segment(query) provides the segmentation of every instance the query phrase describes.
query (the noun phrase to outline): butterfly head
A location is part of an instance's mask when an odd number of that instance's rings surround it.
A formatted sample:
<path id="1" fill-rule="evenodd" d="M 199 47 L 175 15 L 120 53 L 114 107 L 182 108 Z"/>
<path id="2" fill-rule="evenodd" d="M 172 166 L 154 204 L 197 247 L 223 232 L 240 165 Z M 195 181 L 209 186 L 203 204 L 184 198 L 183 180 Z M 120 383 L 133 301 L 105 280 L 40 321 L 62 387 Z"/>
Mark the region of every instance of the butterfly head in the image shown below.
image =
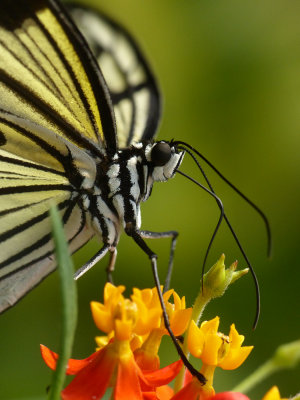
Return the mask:
<path id="1" fill-rule="evenodd" d="M 153 144 L 150 144 L 146 147 L 145 152 L 146 158 L 148 162 L 149 167 L 149 171 L 152 177 L 153 181 L 165 181 L 173 177 L 176 171 L 179 167 L 181 163 L 184 153 L 177 150 L 176 146 L 172 145 L 172 142 L 160 141 Z"/>
<path id="2" fill-rule="evenodd" d="M 146 189 L 144 195 L 143 202 L 150 196 L 153 183 L 157 181 L 160 182 L 166 181 L 174 176 L 181 163 L 183 158 L 184 152 L 177 150 L 176 146 L 173 145 L 172 142 L 161 141 L 153 143 L 147 144 L 145 148 L 145 153 L 147 164 L 145 171 L 146 176 L 145 177 Z"/>

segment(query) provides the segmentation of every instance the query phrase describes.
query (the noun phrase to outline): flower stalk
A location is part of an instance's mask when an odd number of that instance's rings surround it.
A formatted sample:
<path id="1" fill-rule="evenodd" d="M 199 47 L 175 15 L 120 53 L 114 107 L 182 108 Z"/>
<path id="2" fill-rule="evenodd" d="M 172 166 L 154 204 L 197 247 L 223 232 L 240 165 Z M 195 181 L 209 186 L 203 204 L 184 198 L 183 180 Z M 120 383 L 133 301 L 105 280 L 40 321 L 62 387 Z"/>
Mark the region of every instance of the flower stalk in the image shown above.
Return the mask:
<path id="1" fill-rule="evenodd" d="M 226 255 L 222 254 L 218 261 L 210 269 L 203 277 L 203 284 L 200 284 L 200 288 L 199 293 L 196 298 L 192 310 L 192 314 L 188 330 L 192 321 L 197 325 L 198 325 L 204 310 L 208 303 L 213 299 L 222 296 L 225 292 L 229 285 L 233 283 L 248 272 L 248 268 L 236 272 L 237 262 L 234 262 L 230 267 L 226 269 L 224 261 Z M 183 386 L 185 371 L 184 367 L 175 380 L 175 387 L 174 385 L 175 394 Z M 189 358 L 187 334 L 184 339 L 183 348 L 184 354 Z"/>
<path id="2" fill-rule="evenodd" d="M 246 393 L 265 379 L 279 370 L 287 368 L 294 368 L 300 360 L 300 340 L 299 340 L 284 344 L 278 347 L 271 358 L 264 363 L 245 379 L 236 386 L 232 391 L 240 391 Z"/>

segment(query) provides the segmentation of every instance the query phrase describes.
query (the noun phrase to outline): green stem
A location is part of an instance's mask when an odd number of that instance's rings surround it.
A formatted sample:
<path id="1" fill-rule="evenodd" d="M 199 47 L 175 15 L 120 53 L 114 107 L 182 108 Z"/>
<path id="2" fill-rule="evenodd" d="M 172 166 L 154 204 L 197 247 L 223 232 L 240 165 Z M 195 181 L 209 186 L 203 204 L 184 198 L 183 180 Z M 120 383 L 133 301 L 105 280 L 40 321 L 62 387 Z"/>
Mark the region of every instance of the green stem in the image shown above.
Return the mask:
<path id="1" fill-rule="evenodd" d="M 52 225 L 53 227 L 53 237 L 55 245 L 55 249 L 59 275 L 60 277 L 60 284 L 62 303 L 62 329 L 60 341 L 59 357 L 56 368 L 53 374 L 48 400 L 61 400 L 61 392 L 65 378 L 66 366 L 71 354 L 75 331 L 77 318 L 77 295 L 75 283 L 73 277 L 73 267 L 64 233 L 60 216 L 56 208 L 52 207 L 50 211 Z"/>
<path id="2" fill-rule="evenodd" d="M 235 387 L 231 391 L 246 393 L 255 386 L 262 381 L 279 369 L 280 369 L 280 367 L 274 363 L 272 359 L 270 359 L 263 364 L 245 379 Z"/>

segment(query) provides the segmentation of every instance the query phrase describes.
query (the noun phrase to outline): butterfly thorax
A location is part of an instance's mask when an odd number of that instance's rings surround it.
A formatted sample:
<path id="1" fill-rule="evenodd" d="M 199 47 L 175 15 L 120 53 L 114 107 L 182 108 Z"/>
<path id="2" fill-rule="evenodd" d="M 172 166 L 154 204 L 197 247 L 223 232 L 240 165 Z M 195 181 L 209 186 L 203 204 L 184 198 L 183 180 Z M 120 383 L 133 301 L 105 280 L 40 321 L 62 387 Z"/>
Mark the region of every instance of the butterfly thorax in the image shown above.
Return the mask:
<path id="1" fill-rule="evenodd" d="M 97 173 L 93 189 L 88 193 L 83 193 L 81 200 L 85 210 L 89 215 L 88 220 L 103 242 L 115 246 L 118 242 L 121 230 L 129 226 L 134 229 L 140 229 L 141 223 L 140 202 L 148 199 L 151 193 L 154 181 L 165 181 L 173 177 L 182 160 L 183 154 L 178 152 L 174 147 L 165 142 L 152 143 L 146 142 L 144 143 L 136 143 L 127 148 L 119 150 L 110 160 L 100 161 L 97 167 Z M 165 145 L 169 154 L 161 156 L 161 149 Z"/>

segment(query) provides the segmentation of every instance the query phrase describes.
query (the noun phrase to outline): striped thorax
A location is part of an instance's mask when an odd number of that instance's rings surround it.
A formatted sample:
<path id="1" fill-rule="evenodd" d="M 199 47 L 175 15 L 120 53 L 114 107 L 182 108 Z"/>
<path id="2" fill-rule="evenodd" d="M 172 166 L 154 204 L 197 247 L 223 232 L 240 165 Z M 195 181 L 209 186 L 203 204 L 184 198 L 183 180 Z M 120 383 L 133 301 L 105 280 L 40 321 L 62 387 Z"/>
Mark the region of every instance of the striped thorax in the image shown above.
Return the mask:
<path id="1" fill-rule="evenodd" d="M 122 227 L 126 232 L 128 228 L 136 230 L 139 229 L 141 225 L 140 203 L 147 200 L 151 193 L 153 185 L 155 181 L 166 181 L 173 177 L 183 158 L 183 153 L 176 150 L 175 146 L 163 141 L 155 143 L 140 143 L 134 144 L 127 148 L 118 151 L 112 158 L 111 162 L 104 161 L 99 163 L 98 168 L 99 172 L 96 179 L 93 192 L 88 196 L 89 200 L 86 203 L 85 210 L 89 213 L 92 226 L 104 243 L 109 244 L 114 247 L 117 245 Z M 103 163 L 107 164 L 105 169 Z"/>

